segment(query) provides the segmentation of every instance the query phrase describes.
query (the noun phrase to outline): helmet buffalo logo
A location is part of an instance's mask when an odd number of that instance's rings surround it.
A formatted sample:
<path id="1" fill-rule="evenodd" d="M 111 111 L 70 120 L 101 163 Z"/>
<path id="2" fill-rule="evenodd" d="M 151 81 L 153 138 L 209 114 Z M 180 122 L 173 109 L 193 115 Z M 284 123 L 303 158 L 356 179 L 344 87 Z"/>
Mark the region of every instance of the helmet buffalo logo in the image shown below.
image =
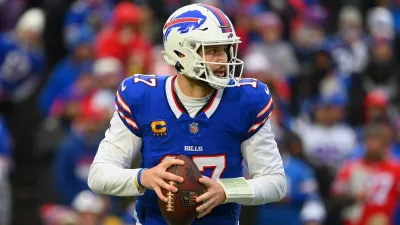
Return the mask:
<path id="1" fill-rule="evenodd" d="M 177 28 L 179 29 L 177 31 L 181 34 L 189 32 L 190 30 L 194 30 L 197 29 L 203 25 L 207 18 L 207 17 L 197 10 L 191 10 L 193 11 L 188 11 L 181 14 L 175 17 L 170 21 L 166 23 L 163 29 L 165 30 L 164 39 L 165 41 L 168 37 L 168 36 L 172 29 Z"/>

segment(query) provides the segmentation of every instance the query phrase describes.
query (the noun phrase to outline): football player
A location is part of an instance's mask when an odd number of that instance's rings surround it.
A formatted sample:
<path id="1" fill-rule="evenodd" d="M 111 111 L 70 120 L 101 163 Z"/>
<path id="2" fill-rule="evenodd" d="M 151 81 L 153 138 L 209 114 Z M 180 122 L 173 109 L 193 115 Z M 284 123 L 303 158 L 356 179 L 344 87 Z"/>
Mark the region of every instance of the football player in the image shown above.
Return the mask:
<path id="1" fill-rule="evenodd" d="M 393 220 L 400 197 L 400 169 L 397 161 L 389 156 L 389 143 L 386 138 L 383 125 L 378 123 L 372 123 L 366 126 L 364 140 L 365 152 L 361 158 L 348 161 L 340 170 L 333 184 L 332 193 L 335 200 L 335 204 L 342 208 L 342 216 L 346 225 L 385 225 L 394 224 Z"/>
<path id="2" fill-rule="evenodd" d="M 257 205 L 279 201 L 286 195 L 286 179 L 280 155 L 271 128 L 269 117 L 273 108 L 273 102 L 268 86 L 254 79 L 240 79 L 243 69 L 243 61 L 237 58 L 237 48 L 240 40 L 227 16 L 219 8 L 202 4 L 192 4 L 181 8 L 174 12 L 163 27 L 164 41 L 164 59 L 177 70 L 177 76 L 135 75 L 124 80 L 117 91 L 115 101 L 116 111 L 91 167 L 88 180 L 89 187 L 97 193 L 121 196 L 139 196 L 134 215 L 138 224 L 147 224 L 166 225 L 157 203 L 157 197 L 164 201 L 168 200 L 162 193 L 161 189 L 177 192 L 176 188 L 165 181 L 183 182 L 183 178 L 174 175 L 165 171 L 172 165 L 182 165 L 183 161 L 173 158 L 181 153 L 190 156 L 203 174 L 200 180 L 207 188 L 206 193 L 197 197 L 196 202 L 204 202 L 196 209 L 200 213 L 194 225 L 222 223 L 228 225 L 238 225 L 240 210 L 240 205 Z M 141 168 L 130 169 L 131 163 L 139 151 L 142 155 Z M 249 180 L 243 179 L 242 164 L 243 159 L 246 163 L 249 171 Z"/>

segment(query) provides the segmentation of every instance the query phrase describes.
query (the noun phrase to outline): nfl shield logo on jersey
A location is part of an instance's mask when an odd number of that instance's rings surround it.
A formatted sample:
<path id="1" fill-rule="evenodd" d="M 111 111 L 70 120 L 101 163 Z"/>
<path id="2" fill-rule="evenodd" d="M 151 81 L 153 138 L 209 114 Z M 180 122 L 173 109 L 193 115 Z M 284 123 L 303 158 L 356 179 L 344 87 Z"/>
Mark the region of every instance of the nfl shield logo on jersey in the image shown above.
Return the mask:
<path id="1" fill-rule="evenodd" d="M 194 122 L 190 124 L 189 123 L 190 133 L 194 134 L 198 133 L 199 129 L 198 127 L 198 123 L 194 123 Z"/>

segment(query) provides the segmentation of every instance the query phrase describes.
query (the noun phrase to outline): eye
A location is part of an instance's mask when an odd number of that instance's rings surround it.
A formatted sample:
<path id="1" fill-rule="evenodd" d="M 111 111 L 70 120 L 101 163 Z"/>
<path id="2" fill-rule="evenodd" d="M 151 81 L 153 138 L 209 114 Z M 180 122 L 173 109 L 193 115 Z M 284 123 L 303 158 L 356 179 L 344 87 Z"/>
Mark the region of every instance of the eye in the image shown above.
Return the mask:
<path id="1" fill-rule="evenodd" d="M 208 52 L 208 54 L 215 54 L 216 50 L 215 52 L 215 49 L 210 49 Z"/>

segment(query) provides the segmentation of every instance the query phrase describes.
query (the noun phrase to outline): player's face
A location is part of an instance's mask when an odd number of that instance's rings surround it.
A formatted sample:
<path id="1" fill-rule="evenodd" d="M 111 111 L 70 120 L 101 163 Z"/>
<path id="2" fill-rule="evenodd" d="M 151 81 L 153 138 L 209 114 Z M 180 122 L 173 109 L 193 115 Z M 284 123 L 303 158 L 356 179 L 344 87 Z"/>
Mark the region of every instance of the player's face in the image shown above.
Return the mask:
<path id="1" fill-rule="evenodd" d="M 338 116 L 337 108 L 331 105 L 319 105 L 321 106 L 317 106 L 315 113 L 316 119 L 318 123 L 328 126 L 330 126 L 336 123 Z"/>
<path id="2" fill-rule="evenodd" d="M 99 78 L 100 87 L 102 88 L 114 90 L 118 89 L 119 84 L 118 77 L 119 79 L 119 74 L 115 73 L 110 73 L 103 76 L 104 77 Z"/>
<path id="3" fill-rule="evenodd" d="M 262 36 L 265 42 L 268 43 L 272 44 L 279 40 L 281 37 L 281 31 L 279 27 L 278 26 L 275 26 L 271 27 L 266 28 L 268 29 L 263 29 L 262 34 Z"/>
<path id="4" fill-rule="evenodd" d="M 85 43 L 80 45 L 75 48 L 75 57 L 79 60 L 88 60 L 93 58 L 93 46 Z"/>
<path id="5" fill-rule="evenodd" d="M 383 136 L 381 135 L 370 135 L 366 137 L 365 142 L 366 150 L 365 157 L 371 160 L 375 160 L 374 161 L 382 159 L 385 155 L 386 142 Z"/>
<path id="6" fill-rule="evenodd" d="M 119 32 L 119 41 L 124 44 L 126 44 L 131 41 L 134 36 L 134 29 L 132 25 L 127 24 L 123 26 Z"/>
<path id="7" fill-rule="evenodd" d="M 372 48 L 374 56 L 376 59 L 376 61 L 386 62 L 387 61 L 391 58 L 393 54 L 393 50 L 391 46 L 388 42 L 380 41 Z"/>
<path id="8" fill-rule="evenodd" d="M 203 49 L 201 48 L 200 47 L 199 55 L 204 57 L 204 60 L 210 62 L 223 63 L 227 63 L 228 61 L 228 46 L 226 45 L 216 45 L 214 46 L 205 46 L 204 49 L 204 55 L 203 53 Z M 223 77 L 225 76 L 227 71 L 226 66 L 227 65 L 209 64 L 210 67 L 215 76 Z"/>
<path id="9" fill-rule="evenodd" d="M 22 30 L 24 31 L 20 31 L 20 34 L 19 32 L 22 41 L 25 44 L 29 45 L 33 45 L 34 46 L 39 44 L 40 42 L 40 34 L 36 33 L 37 32 L 32 32 L 28 30 Z"/>
<path id="10" fill-rule="evenodd" d="M 386 109 L 382 107 L 368 107 L 366 110 L 366 117 L 367 121 L 371 121 L 375 119 L 380 117 L 384 118 L 386 114 Z"/>
<path id="11" fill-rule="evenodd" d="M 296 142 L 289 145 L 289 154 L 293 156 L 294 157 L 300 158 L 302 157 L 304 153 L 303 151 L 303 147 L 301 142 Z"/>

